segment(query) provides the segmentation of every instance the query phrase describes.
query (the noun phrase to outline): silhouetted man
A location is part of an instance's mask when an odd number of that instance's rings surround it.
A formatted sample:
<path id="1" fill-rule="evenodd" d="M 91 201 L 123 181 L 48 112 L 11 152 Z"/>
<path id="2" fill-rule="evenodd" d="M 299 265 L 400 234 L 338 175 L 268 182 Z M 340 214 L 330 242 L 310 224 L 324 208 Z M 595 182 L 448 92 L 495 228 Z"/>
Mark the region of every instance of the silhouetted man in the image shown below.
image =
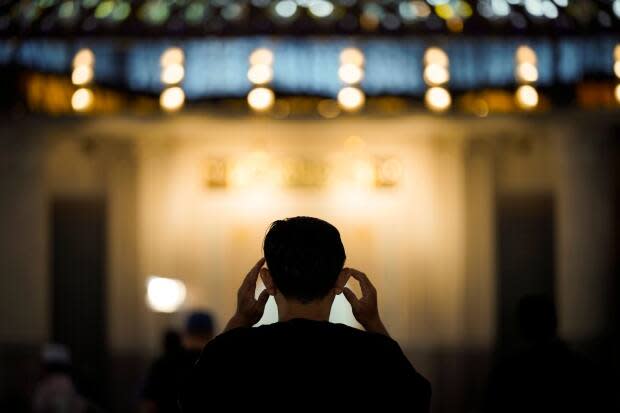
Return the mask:
<path id="1" fill-rule="evenodd" d="M 264 255 L 248 273 L 238 292 L 237 310 L 223 333 L 206 346 L 181 395 L 182 410 L 186 413 L 205 412 L 214 402 L 225 403 L 227 409 L 237 411 L 242 408 L 296 411 L 322 408 L 331 411 L 336 407 L 355 408 L 378 406 L 393 411 L 427 412 L 429 408 L 431 392 L 429 382 L 413 368 L 395 341 L 391 339 L 378 314 L 376 290 L 363 272 L 344 267 L 345 252 L 338 230 L 327 222 L 315 218 L 297 217 L 272 223 L 264 241 Z M 340 324 L 329 324 L 328 320 L 334 297 L 343 292 L 352 307 L 354 315 L 366 332 Z M 269 295 L 274 296 L 278 309 L 279 323 L 252 328 L 262 316 Z M 363 296 L 359 298 L 345 285 L 351 276 L 359 282 Z M 255 300 L 256 283 L 259 274 L 266 288 Z"/>
<path id="2" fill-rule="evenodd" d="M 141 393 L 140 413 L 178 413 L 180 410 L 178 402 L 180 388 L 190 370 L 198 359 L 203 348 L 210 341 L 214 334 L 214 323 L 210 314 L 196 311 L 190 314 L 186 321 L 185 330 L 181 338 L 177 333 L 169 331 L 164 336 L 164 354 L 155 361 L 150 368 Z"/>
<path id="3" fill-rule="evenodd" d="M 520 300 L 517 313 L 524 344 L 520 350 L 502 360 L 492 373 L 490 379 L 486 411 L 491 413 L 530 412 L 602 412 L 609 411 L 609 402 L 600 373 L 587 359 L 572 351 L 557 335 L 557 320 L 555 308 L 551 298 L 545 295 L 527 295 Z"/>

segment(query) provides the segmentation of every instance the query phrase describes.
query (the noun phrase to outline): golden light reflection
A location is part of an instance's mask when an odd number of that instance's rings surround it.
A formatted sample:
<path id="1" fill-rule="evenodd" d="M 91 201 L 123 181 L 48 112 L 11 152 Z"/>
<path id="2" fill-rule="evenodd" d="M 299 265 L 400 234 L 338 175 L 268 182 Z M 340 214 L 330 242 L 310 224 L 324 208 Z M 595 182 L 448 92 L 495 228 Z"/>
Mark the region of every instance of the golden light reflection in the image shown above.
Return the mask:
<path id="1" fill-rule="evenodd" d="M 160 96 L 160 104 L 163 109 L 169 112 L 177 111 L 183 106 L 185 99 L 185 95 L 183 91 L 180 87 L 169 87 L 164 90 Z"/>
<path id="2" fill-rule="evenodd" d="M 449 66 L 449 60 L 448 55 L 441 49 L 436 47 L 432 47 L 427 49 L 424 55 L 424 65 L 428 66 L 433 64 L 441 66 L 445 68 Z"/>
<path id="3" fill-rule="evenodd" d="M 424 80 L 428 85 L 437 86 L 441 85 L 448 82 L 450 77 L 449 72 L 446 67 L 435 63 L 432 63 L 425 67 L 424 72 Z"/>
<path id="4" fill-rule="evenodd" d="M 162 67 L 173 65 L 184 65 L 184 53 L 182 49 L 178 47 L 172 47 L 167 49 L 166 49 L 160 58 L 160 63 Z"/>
<path id="5" fill-rule="evenodd" d="M 258 48 L 251 53 L 249 58 L 249 62 L 251 66 L 258 65 L 265 65 L 269 66 L 273 65 L 274 57 L 273 52 L 266 48 Z"/>
<path id="6" fill-rule="evenodd" d="M 341 65 L 346 65 L 348 64 L 360 67 L 364 66 L 365 60 L 363 52 L 356 48 L 350 47 L 342 50 L 340 54 L 340 61 Z"/>
<path id="7" fill-rule="evenodd" d="M 255 111 L 260 112 L 264 112 L 269 110 L 273 105 L 275 101 L 275 97 L 274 93 L 271 89 L 263 87 L 258 87 L 253 89 L 249 92 L 247 97 L 248 105 Z"/>
<path id="8" fill-rule="evenodd" d="M 516 61 L 518 64 L 523 63 L 528 63 L 532 65 L 537 65 L 537 56 L 535 52 L 531 47 L 527 46 L 521 46 L 517 48 L 515 55 Z"/>
<path id="9" fill-rule="evenodd" d="M 363 92 L 358 88 L 354 87 L 345 87 L 340 90 L 337 96 L 338 102 L 343 110 L 350 112 L 355 112 L 360 110 L 363 106 L 365 102 L 365 96 Z"/>
<path id="10" fill-rule="evenodd" d="M 273 77 L 273 70 L 271 66 L 264 64 L 257 64 L 255 65 L 251 65 L 247 73 L 248 80 L 254 84 L 259 85 L 263 85 L 268 83 L 272 81 Z"/>
<path id="11" fill-rule="evenodd" d="M 450 94 L 447 90 L 441 87 L 432 87 L 427 90 L 425 97 L 425 102 L 428 108 L 436 112 L 443 112 L 449 109 L 451 105 L 452 101 Z"/>
<path id="12" fill-rule="evenodd" d="M 74 57 L 73 62 L 73 67 L 82 66 L 94 66 L 95 62 L 95 56 L 93 52 L 89 48 L 85 48 L 78 51 Z"/>
<path id="13" fill-rule="evenodd" d="M 617 84 L 615 88 L 615 98 L 618 104 L 619 103 L 620 105 L 620 84 Z"/>
<path id="14" fill-rule="evenodd" d="M 327 119 L 332 119 L 337 117 L 340 113 L 340 108 L 337 101 L 330 99 L 323 99 L 318 103 L 317 108 L 319 114 L 323 117 Z"/>
<path id="15" fill-rule="evenodd" d="M 516 65 L 516 71 L 515 75 L 518 81 L 522 83 L 535 83 L 538 79 L 538 71 L 537 67 L 533 64 L 528 62 L 520 63 Z"/>
<path id="16" fill-rule="evenodd" d="M 346 63 L 348 64 L 342 64 L 339 69 L 338 73 L 340 80 L 344 83 L 351 85 L 356 84 L 361 82 L 364 76 L 364 72 L 362 68 L 354 64 Z"/>
<path id="17" fill-rule="evenodd" d="M 94 101 L 94 97 L 93 93 L 90 89 L 86 88 L 80 88 L 75 91 L 72 96 L 71 101 L 72 108 L 77 112 L 84 112 L 89 110 L 92 106 Z"/>
<path id="18" fill-rule="evenodd" d="M 162 68 L 161 75 L 161 82 L 167 85 L 172 85 L 180 83 L 184 79 L 185 71 L 183 65 L 178 63 L 172 63 L 167 65 Z"/>
<path id="19" fill-rule="evenodd" d="M 73 70 L 71 78 L 73 84 L 79 86 L 85 85 L 89 83 L 93 80 L 94 74 L 93 68 L 88 65 L 77 65 Z"/>
<path id="20" fill-rule="evenodd" d="M 277 157 L 264 150 L 256 150 L 231 159 L 217 158 L 208 160 L 205 170 L 207 174 L 205 181 L 210 188 L 273 190 L 284 188 L 355 188 L 367 190 L 375 188 L 396 186 L 400 182 L 403 172 L 402 162 L 394 157 L 377 157 L 362 151 L 346 151 L 333 158 L 314 158 L 289 156 Z"/>
<path id="21" fill-rule="evenodd" d="M 528 110 L 534 109 L 538 105 L 539 99 L 538 93 L 535 88 L 529 85 L 521 85 L 517 90 L 515 95 L 516 101 L 519 107 L 523 109 Z"/>

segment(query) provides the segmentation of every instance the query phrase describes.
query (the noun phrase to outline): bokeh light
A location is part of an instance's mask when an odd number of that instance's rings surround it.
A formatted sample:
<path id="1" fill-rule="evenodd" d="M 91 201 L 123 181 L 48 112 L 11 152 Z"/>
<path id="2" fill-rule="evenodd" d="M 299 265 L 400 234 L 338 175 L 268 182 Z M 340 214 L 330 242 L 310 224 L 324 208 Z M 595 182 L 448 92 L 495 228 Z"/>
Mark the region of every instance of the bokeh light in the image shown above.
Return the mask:
<path id="1" fill-rule="evenodd" d="M 260 112 L 264 112 L 270 109 L 273 105 L 275 101 L 275 97 L 274 93 L 271 89 L 263 87 L 257 87 L 250 91 L 247 97 L 247 101 L 249 106 L 255 111 Z"/>
<path id="2" fill-rule="evenodd" d="M 519 64 L 524 63 L 528 63 L 532 65 L 537 65 L 537 55 L 531 47 L 527 46 L 520 46 L 516 51 L 515 55 L 516 61 Z"/>
<path id="3" fill-rule="evenodd" d="M 77 65 L 73 70 L 71 78 L 72 83 L 79 86 L 88 84 L 92 81 L 94 76 L 94 72 L 92 66 L 86 65 Z"/>
<path id="4" fill-rule="evenodd" d="M 176 64 L 179 65 L 183 65 L 184 61 L 184 53 L 182 49 L 178 47 L 172 47 L 165 50 L 160 59 L 160 63 L 162 67 L 165 67 Z"/>
<path id="5" fill-rule="evenodd" d="M 259 48 L 255 50 L 250 54 L 249 61 L 250 65 L 266 65 L 271 66 L 274 60 L 274 56 L 272 51 L 266 48 Z"/>
<path id="6" fill-rule="evenodd" d="M 340 90 L 337 97 L 340 107 L 344 110 L 348 112 L 352 112 L 359 111 L 365 103 L 365 94 L 359 88 L 353 87 L 345 87 Z"/>
<path id="7" fill-rule="evenodd" d="M 185 99 L 185 94 L 181 88 L 177 86 L 171 87 L 165 89 L 160 96 L 160 105 L 165 111 L 172 112 L 177 111 L 183 106 Z"/>
<path id="8" fill-rule="evenodd" d="M 266 84 L 272 81 L 273 77 L 273 70 L 270 65 L 262 64 L 256 64 L 249 67 L 247 75 L 248 80 L 254 84 L 261 85 Z"/>
<path id="9" fill-rule="evenodd" d="M 338 73 L 340 80 L 344 83 L 350 85 L 357 84 L 361 82 L 364 76 L 364 70 L 360 66 L 350 63 L 345 63 L 340 66 Z"/>
<path id="10" fill-rule="evenodd" d="M 516 67 L 516 71 L 515 75 L 518 81 L 524 83 L 535 83 L 538 79 L 538 71 L 537 67 L 533 64 L 528 62 L 519 63 Z"/>
<path id="11" fill-rule="evenodd" d="M 425 82 L 429 85 L 436 86 L 441 85 L 448 82 L 450 77 L 448 69 L 444 66 L 434 63 L 432 63 L 425 67 L 424 72 L 424 78 Z"/>
<path id="12" fill-rule="evenodd" d="M 185 71 L 183 65 L 179 63 L 170 63 L 162 68 L 161 75 L 161 82 L 168 85 L 172 85 L 180 83 L 184 79 Z"/>
<path id="13" fill-rule="evenodd" d="M 172 313 L 178 311 L 184 303 L 186 296 L 186 288 L 184 283 L 177 279 L 155 276 L 150 276 L 147 281 L 147 304 L 153 311 L 167 313 Z"/>
<path id="14" fill-rule="evenodd" d="M 449 109 L 451 105 L 452 101 L 450 94 L 445 88 L 439 87 L 431 87 L 426 91 L 425 98 L 425 102 L 427 107 L 431 110 L 435 112 L 443 112 Z"/>
<path id="15" fill-rule="evenodd" d="M 433 64 L 441 66 L 447 68 L 449 64 L 449 59 L 447 54 L 441 49 L 436 47 L 432 47 L 427 49 L 424 55 L 424 65 L 427 66 Z"/>
<path id="16" fill-rule="evenodd" d="M 85 48 L 78 51 L 75 55 L 73 61 L 73 67 L 84 66 L 90 66 L 90 67 L 94 66 L 95 60 L 95 56 L 93 52 L 89 48 Z"/>
<path id="17" fill-rule="evenodd" d="M 74 111 L 79 112 L 83 112 L 87 111 L 92 107 L 94 100 L 94 94 L 90 89 L 86 88 L 78 88 L 73 94 L 71 100 L 71 105 Z"/>
<path id="18" fill-rule="evenodd" d="M 539 100 L 539 96 L 537 90 L 533 86 L 529 85 L 521 85 L 517 90 L 515 95 L 517 104 L 521 109 L 530 110 L 536 108 L 538 104 Z"/>
<path id="19" fill-rule="evenodd" d="M 342 50 L 340 54 L 340 61 L 341 65 L 351 64 L 360 67 L 364 65 L 365 60 L 363 52 L 356 48 L 350 47 Z"/>

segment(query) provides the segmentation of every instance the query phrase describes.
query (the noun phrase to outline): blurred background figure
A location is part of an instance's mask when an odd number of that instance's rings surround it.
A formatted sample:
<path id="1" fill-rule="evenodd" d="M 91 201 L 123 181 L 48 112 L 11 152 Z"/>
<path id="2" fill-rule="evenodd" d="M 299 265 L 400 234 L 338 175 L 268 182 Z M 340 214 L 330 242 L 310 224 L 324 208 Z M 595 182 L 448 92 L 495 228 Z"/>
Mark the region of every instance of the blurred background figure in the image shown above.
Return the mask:
<path id="1" fill-rule="evenodd" d="M 196 361 L 205 345 L 213 338 L 215 330 L 213 317 L 210 313 L 203 311 L 194 311 L 187 318 L 183 333 L 180 334 L 173 330 L 168 330 L 163 336 L 163 354 L 153 362 L 150 367 L 141 392 L 140 413 L 161 413 L 180 412 L 178 404 L 178 391 L 185 377 Z"/>
<path id="2" fill-rule="evenodd" d="M 517 314 L 522 340 L 517 350 L 499 362 L 490 379 L 487 412 L 556 411 L 592 411 L 601 412 L 610 406 L 605 382 L 601 371 L 590 361 L 573 350 L 557 336 L 557 317 L 554 303 L 550 296 L 542 295 L 527 295 L 521 298 L 518 305 Z"/>
<path id="3" fill-rule="evenodd" d="M 71 358 L 69 350 L 65 346 L 58 344 L 46 344 L 43 349 L 41 354 L 42 362 L 42 375 L 41 379 L 37 385 L 33 398 L 33 411 L 36 413 L 80 413 L 95 412 L 99 411 L 87 400 L 78 393 L 71 372 Z"/>

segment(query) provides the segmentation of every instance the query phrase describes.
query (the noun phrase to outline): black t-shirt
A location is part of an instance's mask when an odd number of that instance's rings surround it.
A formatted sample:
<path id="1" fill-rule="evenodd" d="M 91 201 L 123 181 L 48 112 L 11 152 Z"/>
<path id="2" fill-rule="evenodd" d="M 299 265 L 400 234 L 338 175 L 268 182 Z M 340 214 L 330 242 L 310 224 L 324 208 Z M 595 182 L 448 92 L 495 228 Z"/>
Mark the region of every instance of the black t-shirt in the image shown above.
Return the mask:
<path id="1" fill-rule="evenodd" d="M 341 407 L 381 407 L 390 411 L 428 412 L 431 393 L 430 383 L 413 368 L 395 341 L 382 335 L 365 332 L 340 324 L 302 319 L 296 319 L 255 328 L 237 328 L 219 336 L 207 344 L 181 392 L 181 406 L 184 413 L 205 412 L 225 401 L 228 410 L 246 407 L 251 408 L 262 406 L 271 410 L 285 410 L 290 411 Z"/>
<path id="2" fill-rule="evenodd" d="M 140 397 L 144 400 L 152 401 L 157 407 L 158 413 L 179 413 L 180 409 L 178 403 L 180 389 L 190 371 L 200 355 L 200 351 L 196 351 L 184 349 L 180 349 L 177 351 L 168 353 L 159 358 L 152 364 L 146 377 L 141 392 Z"/>

